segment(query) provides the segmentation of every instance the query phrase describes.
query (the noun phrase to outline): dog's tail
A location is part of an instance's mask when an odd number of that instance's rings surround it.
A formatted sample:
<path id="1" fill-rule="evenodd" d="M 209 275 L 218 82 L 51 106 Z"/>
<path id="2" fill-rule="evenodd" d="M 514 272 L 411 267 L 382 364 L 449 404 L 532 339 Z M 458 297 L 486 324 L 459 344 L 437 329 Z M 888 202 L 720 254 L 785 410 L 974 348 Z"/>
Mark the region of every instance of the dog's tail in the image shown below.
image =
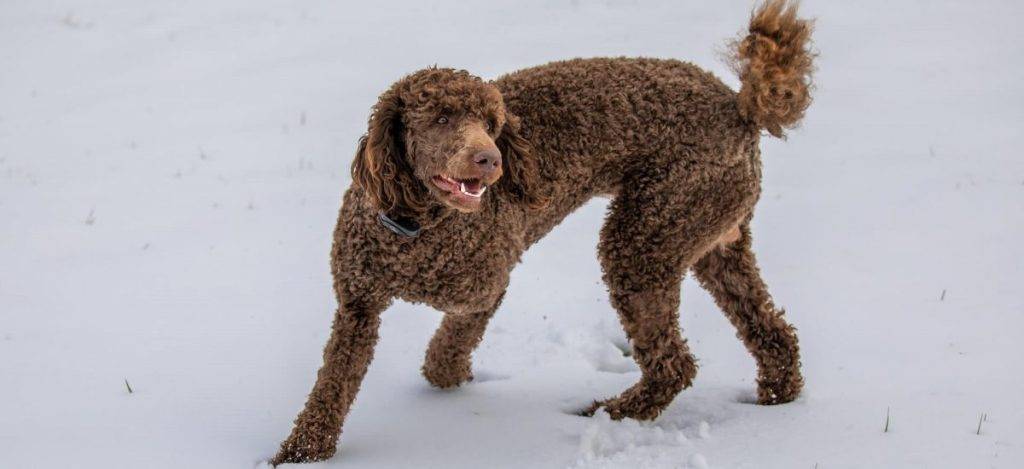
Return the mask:
<path id="1" fill-rule="evenodd" d="M 784 137 L 784 129 L 794 127 L 802 118 L 811 101 L 810 93 L 814 54 L 810 47 L 810 38 L 813 27 L 812 21 L 797 18 L 797 4 L 784 0 L 766 0 L 752 15 L 747 36 L 733 42 L 733 66 L 740 78 L 742 84 L 738 97 L 738 108 L 741 116 L 749 122 L 777 137 Z"/>

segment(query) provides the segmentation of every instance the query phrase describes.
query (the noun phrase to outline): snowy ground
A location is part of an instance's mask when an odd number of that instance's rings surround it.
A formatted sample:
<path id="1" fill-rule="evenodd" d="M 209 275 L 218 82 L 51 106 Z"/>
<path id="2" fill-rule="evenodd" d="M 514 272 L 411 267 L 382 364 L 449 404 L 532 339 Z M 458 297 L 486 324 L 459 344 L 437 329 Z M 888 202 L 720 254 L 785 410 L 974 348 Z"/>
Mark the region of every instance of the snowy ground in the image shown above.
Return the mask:
<path id="1" fill-rule="evenodd" d="M 434 63 L 468 69 L 486 77 L 559 58 L 602 55 L 644 55 L 690 59 L 737 83 L 715 53 L 746 24 L 749 0 L 701 1 L 395 2 L 181 2 L 4 0 L 0 13 L 0 468 L 252 468 L 273 454 L 310 389 L 334 307 L 327 264 L 330 235 L 356 140 L 377 94 L 402 74 Z M 706 294 L 687 280 L 681 321 L 702 366 L 696 382 L 654 424 L 570 415 L 591 399 L 616 394 L 639 378 L 635 365 L 619 351 L 624 340 L 600 279 L 594 249 L 605 202 L 588 205 L 527 254 L 475 360 L 478 380 L 454 392 L 432 391 L 418 373 L 423 351 L 441 315 L 427 308 L 398 303 L 386 314 L 378 354 L 347 423 L 337 458 L 314 467 L 839 468 L 1024 468 L 1023 294 L 1024 162 L 1024 68 L 1020 1 L 805 1 L 804 14 L 818 17 L 818 96 L 800 132 L 764 143 L 765 191 L 755 224 L 756 247 L 772 292 L 801 332 L 807 389 L 799 401 L 779 407 L 754 406 L 754 364 Z"/>

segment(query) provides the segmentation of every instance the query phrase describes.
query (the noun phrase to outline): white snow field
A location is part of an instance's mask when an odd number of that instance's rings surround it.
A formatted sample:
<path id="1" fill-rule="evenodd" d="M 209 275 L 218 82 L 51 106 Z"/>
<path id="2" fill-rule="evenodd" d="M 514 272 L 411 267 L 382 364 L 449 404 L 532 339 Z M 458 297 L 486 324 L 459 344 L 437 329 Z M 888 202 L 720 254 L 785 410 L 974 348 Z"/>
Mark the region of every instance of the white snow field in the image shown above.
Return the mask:
<path id="1" fill-rule="evenodd" d="M 314 380 L 335 307 L 328 264 L 331 235 L 355 145 L 378 94 L 402 75 L 432 64 L 464 68 L 487 78 L 548 61 L 579 56 L 653 56 L 686 59 L 712 70 L 734 88 L 738 81 L 718 55 L 747 22 L 752 1 L 418 1 L 414 2 L 262 1 L 4 0 L 0 5 L 0 468 L 250 468 L 263 466 L 287 434 Z M 1024 468 L 1024 293 L 1024 58 L 1023 3 L 1016 1 L 873 0 L 853 2 L 805 0 L 802 14 L 817 18 L 817 96 L 802 127 L 786 141 L 764 138 L 764 193 L 755 218 L 755 246 L 770 290 L 799 330 L 807 388 L 800 400 L 773 408 L 754 405 L 754 363 L 708 295 L 690 279 L 684 282 L 681 322 L 701 366 L 696 382 L 654 423 L 572 415 L 593 399 L 616 395 L 639 378 L 601 280 L 594 248 L 607 201 L 588 204 L 527 253 L 474 361 L 477 380 L 450 393 L 431 389 L 418 372 L 425 347 L 442 315 L 426 307 L 397 303 L 386 313 L 378 351 L 343 432 L 337 457 L 309 468 Z"/>

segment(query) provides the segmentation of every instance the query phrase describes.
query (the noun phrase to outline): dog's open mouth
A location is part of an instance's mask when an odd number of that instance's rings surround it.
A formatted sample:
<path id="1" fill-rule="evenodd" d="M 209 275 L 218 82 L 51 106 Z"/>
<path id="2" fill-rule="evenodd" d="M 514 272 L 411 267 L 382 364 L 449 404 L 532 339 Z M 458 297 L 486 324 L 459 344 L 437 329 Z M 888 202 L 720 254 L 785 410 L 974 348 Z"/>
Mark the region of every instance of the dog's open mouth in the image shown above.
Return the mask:
<path id="1" fill-rule="evenodd" d="M 473 199 L 479 199 L 488 187 L 478 178 L 456 178 L 443 175 L 437 175 L 432 178 L 433 184 L 439 188 L 453 195 L 467 197 Z"/>

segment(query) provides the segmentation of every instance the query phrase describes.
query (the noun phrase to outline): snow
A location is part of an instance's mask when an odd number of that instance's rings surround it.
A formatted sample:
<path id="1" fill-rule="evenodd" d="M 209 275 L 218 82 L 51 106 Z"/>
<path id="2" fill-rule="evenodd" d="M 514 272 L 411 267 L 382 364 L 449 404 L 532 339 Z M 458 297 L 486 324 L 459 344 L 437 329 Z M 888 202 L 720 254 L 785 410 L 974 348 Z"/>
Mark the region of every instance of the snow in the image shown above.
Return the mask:
<path id="1" fill-rule="evenodd" d="M 717 55 L 745 23 L 751 2 L 493 1 L 472 5 L 446 0 L 388 4 L 317 1 L 134 2 L 126 0 L 56 1 L 7 0 L 0 5 L 0 393 L 0 468 L 257 467 L 274 453 L 313 382 L 334 307 L 327 264 L 330 236 L 354 147 L 376 95 L 403 74 L 434 63 L 465 68 L 485 77 L 556 59 L 578 56 L 639 55 L 681 58 L 701 64 L 735 87 L 737 81 Z M 683 283 L 682 325 L 701 366 L 695 383 L 654 423 L 576 417 L 591 400 L 620 393 L 639 377 L 601 281 L 594 248 L 606 201 L 592 201 L 527 253 L 475 359 L 476 381 L 453 392 L 433 391 L 418 374 L 422 353 L 441 316 L 428 308 L 398 303 L 385 315 L 381 343 L 343 434 L 337 458 L 308 467 L 342 468 L 441 467 L 904 468 L 1024 468 L 1024 425 L 1022 355 L 1024 184 L 1024 68 L 1020 2 L 890 1 L 804 1 L 803 14 L 818 18 L 815 40 L 821 53 L 815 101 L 804 124 L 788 141 L 764 140 L 765 190 L 755 218 L 755 245 L 767 282 L 801 335 L 806 392 L 791 405 L 754 406 L 754 365 L 728 323 L 692 279 Z"/>

